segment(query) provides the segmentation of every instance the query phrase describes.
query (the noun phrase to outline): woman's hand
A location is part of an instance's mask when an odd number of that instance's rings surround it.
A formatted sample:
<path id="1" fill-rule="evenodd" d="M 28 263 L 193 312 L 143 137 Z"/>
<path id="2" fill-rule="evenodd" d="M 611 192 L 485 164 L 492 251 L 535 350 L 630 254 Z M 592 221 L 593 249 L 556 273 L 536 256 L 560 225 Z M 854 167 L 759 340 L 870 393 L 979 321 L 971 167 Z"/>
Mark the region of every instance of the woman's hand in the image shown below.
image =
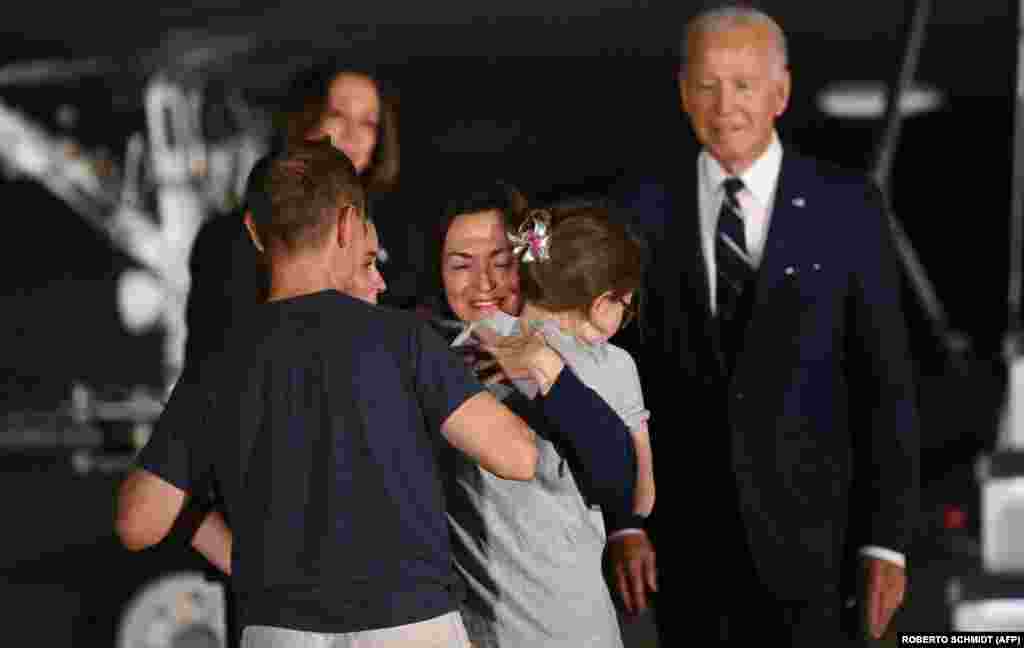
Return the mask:
<path id="1" fill-rule="evenodd" d="M 500 369 L 503 378 L 532 380 L 539 385 L 541 393 L 546 395 L 564 367 L 564 363 L 559 355 L 548 346 L 542 333 L 538 330 L 527 330 L 517 335 L 501 336 L 487 326 L 481 326 L 474 329 L 474 334 L 481 344 L 480 348 L 489 354 Z"/>

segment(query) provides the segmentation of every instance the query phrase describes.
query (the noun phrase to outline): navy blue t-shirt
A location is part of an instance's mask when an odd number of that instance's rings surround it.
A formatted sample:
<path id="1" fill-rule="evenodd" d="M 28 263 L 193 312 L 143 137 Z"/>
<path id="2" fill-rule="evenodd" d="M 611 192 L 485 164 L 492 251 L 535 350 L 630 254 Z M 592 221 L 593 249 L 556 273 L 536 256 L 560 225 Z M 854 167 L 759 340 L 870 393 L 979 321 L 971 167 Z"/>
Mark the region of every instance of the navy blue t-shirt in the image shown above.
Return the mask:
<path id="1" fill-rule="evenodd" d="M 214 486 L 222 494 L 234 536 L 232 569 L 241 626 L 262 625 L 335 633 L 396 626 L 439 616 L 455 608 L 451 590 L 454 583 L 438 458 L 440 426 L 453 411 L 483 388 L 435 332 L 413 314 L 370 305 L 331 290 L 257 306 L 248 321 L 233 329 L 225 353 L 203 365 L 202 375 L 186 369 L 139 460 L 142 467 L 187 492 Z"/>

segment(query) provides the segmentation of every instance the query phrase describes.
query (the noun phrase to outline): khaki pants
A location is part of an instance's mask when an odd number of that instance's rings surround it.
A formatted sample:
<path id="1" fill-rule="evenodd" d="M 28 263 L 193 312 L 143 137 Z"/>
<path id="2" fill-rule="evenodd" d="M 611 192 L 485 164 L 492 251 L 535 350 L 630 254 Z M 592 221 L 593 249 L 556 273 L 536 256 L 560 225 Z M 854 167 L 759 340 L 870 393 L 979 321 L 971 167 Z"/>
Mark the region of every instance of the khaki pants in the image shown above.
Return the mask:
<path id="1" fill-rule="evenodd" d="M 456 611 L 432 619 L 400 626 L 359 632 L 334 634 L 310 632 L 267 626 L 247 626 L 242 633 L 241 648 L 404 648 L 408 647 L 425 648 L 470 648 L 470 644 L 460 616 Z"/>

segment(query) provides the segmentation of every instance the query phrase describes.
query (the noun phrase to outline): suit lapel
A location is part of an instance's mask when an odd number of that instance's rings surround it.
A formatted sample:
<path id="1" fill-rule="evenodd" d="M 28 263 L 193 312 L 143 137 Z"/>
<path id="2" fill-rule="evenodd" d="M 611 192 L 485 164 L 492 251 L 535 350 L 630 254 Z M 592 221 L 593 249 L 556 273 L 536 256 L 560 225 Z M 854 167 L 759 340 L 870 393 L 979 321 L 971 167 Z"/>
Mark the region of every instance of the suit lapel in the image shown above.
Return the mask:
<path id="1" fill-rule="evenodd" d="M 794 263 L 794 255 L 803 242 L 802 237 L 806 235 L 805 220 L 809 213 L 809 202 L 805 192 L 808 186 L 807 175 L 804 171 L 799 159 L 788 153 L 784 153 L 761 264 L 757 274 L 755 301 L 745 334 L 743 356 L 747 356 L 752 347 L 751 341 L 759 319 L 763 319 L 773 306 L 770 301 L 779 281 L 785 277 L 787 267 Z M 741 358 L 737 364 L 743 364 Z"/>
<path id="2" fill-rule="evenodd" d="M 691 325 L 700 327 L 721 372 L 725 371 L 725 359 L 719 343 L 719 331 L 711 310 L 709 277 L 703 249 L 697 175 L 695 168 L 696 152 L 688 161 L 688 166 L 677 170 L 678 175 L 670 182 L 664 184 L 668 187 L 669 219 L 662 254 L 671 259 L 672 271 L 663 275 L 663 280 L 669 282 L 664 288 L 673 298 L 673 305 L 667 315 L 666 326 L 680 318 L 690 317 Z"/>
<path id="3" fill-rule="evenodd" d="M 670 169 L 662 184 L 665 191 L 664 228 L 657 249 L 658 262 L 653 279 L 655 289 L 660 293 L 664 309 L 661 320 L 664 334 L 674 337 L 683 333 L 679 328 L 681 319 L 687 318 L 693 327 L 702 327 L 703 337 L 722 374 L 727 370 L 719 338 L 719 329 L 711 311 L 709 281 L 702 242 L 697 185 L 698 178 L 693 165 L 695 154 L 678 168 Z M 794 261 L 793 255 L 802 245 L 806 232 L 803 226 L 812 206 L 804 192 L 816 176 L 800 158 L 784 152 L 761 265 L 757 275 L 755 302 L 745 336 L 745 350 L 737 361 L 740 366 L 753 347 L 754 323 L 765 317 L 773 305 L 768 303 L 779 281 L 785 277 L 785 268 Z M 683 348 L 687 348 L 687 340 L 676 340 Z"/>
<path id="4" fill-rule="evenodd" d="M 756 306 L 763 306 L 762 299 L 768 296 L 771 285 L 781 277 L 788 262 L 787 248 L 798 242 L 802 233 L 801 220 L 807 207 L 807 199 L 801 192 L 801 188 L 806 188 L 806 184 L 798 179 L 799 171 L 791 155 L 784 153 L 767 235 L 761 267 L 758 272 L 756 302 Z"/>
<path id="5" fill-rule="evenodd" d="M 701 312 L 705 319 L 709 319 L 711 315 L 707 269 L 703 251 L 698 194 L 695 182 L 677 182 L 672 185 L 676 189 L 670 194 L 671 208 L 671 227 L 668 242 L 670 248 L 669 253 L 674 255 L 678 260 L 685 284 L 676 289 L 686 291 L 686 299 L 695 301 L 698 306 L 697 312 Z"/>

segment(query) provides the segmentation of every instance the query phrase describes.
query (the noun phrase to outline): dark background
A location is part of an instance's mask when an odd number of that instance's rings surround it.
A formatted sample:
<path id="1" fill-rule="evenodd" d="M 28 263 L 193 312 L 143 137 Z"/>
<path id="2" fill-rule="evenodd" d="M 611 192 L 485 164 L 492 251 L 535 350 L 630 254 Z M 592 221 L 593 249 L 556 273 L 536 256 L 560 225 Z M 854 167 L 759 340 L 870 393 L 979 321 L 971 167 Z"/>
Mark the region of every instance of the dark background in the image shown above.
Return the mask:
<path id="1" fill-rule="evenodd" d="M 459 3 L 409 7 L 397 2 L 348 7 L 294 1 L 281 9 L 266 3 L 210 2 L 200 8 L 123 6 L 103 2 L 55 7 L 31 2 L 0 27 L 0 63 L 40 58 L 101 58 L 111 71 L 60 83 L 0 88 L 0 99 L 53 125 L 56 107 L 67 102 L 80 110 L 72 135 L 84 144 L 122 157 L 128 135 L 143 128 L 142 82 L 158 64 L 212 47 L 203 69 L 212 83 L 241 88 L 252 103 L 271 109 L 279 105 L 286 82 L 302 64 L 330 54 L 376 65 L 400 95 L 404 182 L 411 191 L 445 181 L 465 168 L 489 168 L 535 192 L 564 188 L 599 188 L 606 177 L 643 165 L 687 129 L 677 109 L 673 56 L 681 24 L 695 3 L 603 2 L 483 2 L 471 10 Z M 985 351 L 998 349 L 1005 326 L 1016 48 L 1016 8 L 1013 2 L 935 2 L 916 76 L 946 93 L 941 111 L 905 120 L 895 164 L 891 195 L 900 218 L 954 324 Z M 40 185 L 30 181 L 3 182 L 8 247 L 0 272 L 5 281 L 0 343 L 0 371 L 21 375 L 28 389 L 13 388 L 11 402 L 51 392 L 42 385 L 78 377 L 93 382 L 152 380 L 154 340 L 123 337 L 114 305 L 113 281 L 127 261 Z M 909 2 L 807 3 L 778 1 L 761 3 L 787 29 L 795 86 L 790 108 L 779 124 L 783 137 L 803 151 L 866 171 L 882 129 L 882 120 L 841 120 L 824 115 L 817 106 L 817 94 L 830 81 L 891 79 L 902 57 Z M 237 34 L 249 39 L 229 56 L 215 52 Z M 430 218 L 429 204 L 411 202 L 408 218 Z"/>
<path id="2" fill-rule="evenodd" d="M 54 114 L 60 104 L 74 105 L 80 114 L 71 134 L 89 148 L 104 148 L 120 159 L 129 135 L 144 128 L 141 100 L 145 76 L 161 65 L 212 47 L 200 68 L 212 84 L 240 88 L 252 103 L 274 110 L 291 75 L 303 64 L 330 55 L 376 65 L 400 97 L 403 199 L 408 218 L 431 219 L 433 204 L 416 196 L 470 169 L 490 169 L 535 194 L 601 189 L 616 174 L 645 165 L 688 130 L 678 111 L 673 58 L 681 26 L 697 3 L 599 0 L 454 3 L 272 3 L 207 2 L 198 7 L 161 3 L 22 3 L 0 23 L 0 65 L 36 59 L 100 58 L 107 73 L 36 85 L 0 86 L 0 100 L 58 129 Z M 1003 393 L 1001 346 L 1006 333 L 1018 14 L 1016 2 L 935 2 L 916 77 L 941 89 L 947 101 L 939 111 L 905 120 L 890 185 L 893 206 L 955 327 L 967 336 L 971 348 L 959 370 L 948 362 L 909 291 L 911 325 L 922 379 L 927 528 L 935 533 L 926 549 L 946 557 L 941 514 L 948 504 L 966 509 L 972 521 L 978 504 L 970 467 L 978 450 L 991 442 Z M 132 263 L 61 202 L 32 180 L 0 180 L 4 243 L 0 261 L 0 406 L 5 412 L 58 407 L 75 379 L 100 388 L 159 382 L 160 343 L 156 334 L 134 336 L 122 329 L 115 302 L 116 278 Z M 0 544 L 11 609 L 53 616 L 47 630 L 62 638 L 94 615 L 108 634 L 120 604 L 146 569 L 141 561 L 126 560 L 109 535 L 114 477 L 73 477 L 62 458 L 7 457 L 0 473 L 8 538 Z M 844 120 L 827 116 L 817 107 L 817 93 L 830 81 L 889 81 L 901 60 L 911 2 L 804 2 L 775 0 L 759 3 L 787 30 L 795 91 L 779 132 L 795 149 L 868 171 L 883 125 L 882 120 Z M 932 620 L 942 610 L 942 592 L 929 591 L 927 599 Z M 955 562 L 939 563 L 931 577 L 939 584 Z M 230 54 L 217 52 L 240 36 L 246 40 Z"/>

